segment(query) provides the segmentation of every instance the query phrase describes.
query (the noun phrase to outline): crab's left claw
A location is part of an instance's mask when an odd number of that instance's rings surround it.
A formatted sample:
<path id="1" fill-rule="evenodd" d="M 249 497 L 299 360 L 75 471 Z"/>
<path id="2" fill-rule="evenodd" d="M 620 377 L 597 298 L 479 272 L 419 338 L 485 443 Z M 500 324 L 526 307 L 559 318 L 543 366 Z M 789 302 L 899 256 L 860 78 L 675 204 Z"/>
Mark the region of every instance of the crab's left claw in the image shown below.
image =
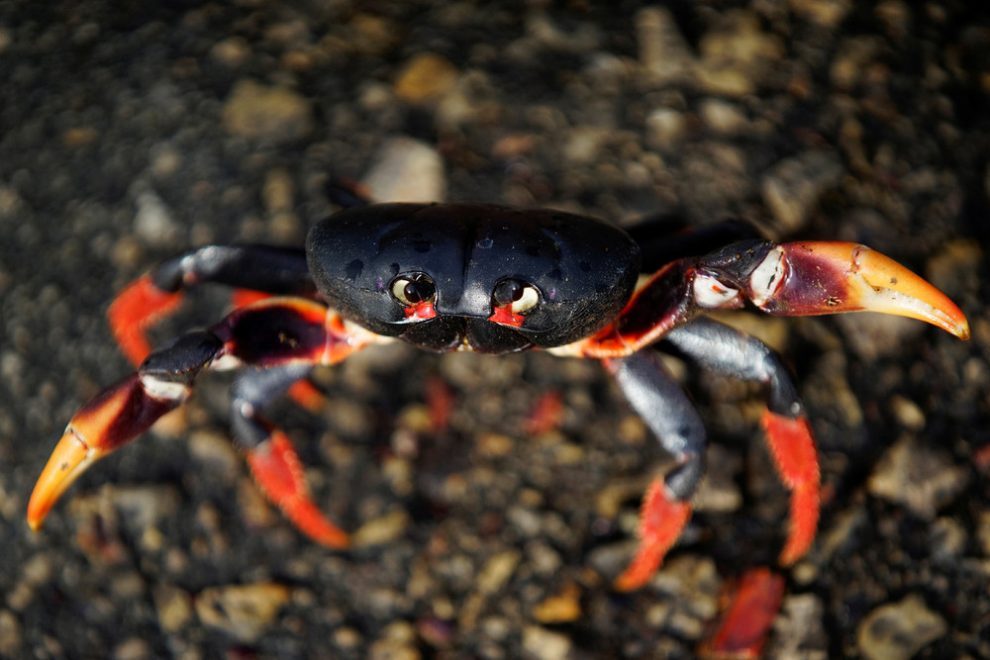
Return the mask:
<path id="1" fill-rule="evenodd" d="M 32 530 L 37 531 L 41 526 L 48 513 L 68 487 L 100 457 L 101 452 L 96 448 L 89 445 L 83 437 L 70 427 L 59 441 L 37 481 L 29 501 L 27 512 L 27 522 Z"/>
<path id="2" fill-rule="evenodd" d="M 844 242 L 792 242 L 774 246 L 749 275 L 750 299 L 761 309 L 770 314 L 788 316 L 820 315 L 856 311 L 871 311 L 908 317 L 928 322 L 962 339 L 968 339 L 971 333 L 964 313 L 944 294 L 925 280 L 894 260 L 863 245 Z"/>
<path id="3" fill-rule="evenodd" d="M 133 374 L 117 384 L 107 389 L 79 410 L 69 423 L 37 481 L 29 501 L 26 520 L 33 530 L 39 529 L 48 513 L 61 496 L 93 463 L 136 437 L 150 427 L 154 421 L 180 404 L 188 394 L 188 387 L 174 383 L 168 396 L 157 396 L 147 390 L 138 374 Z"/>

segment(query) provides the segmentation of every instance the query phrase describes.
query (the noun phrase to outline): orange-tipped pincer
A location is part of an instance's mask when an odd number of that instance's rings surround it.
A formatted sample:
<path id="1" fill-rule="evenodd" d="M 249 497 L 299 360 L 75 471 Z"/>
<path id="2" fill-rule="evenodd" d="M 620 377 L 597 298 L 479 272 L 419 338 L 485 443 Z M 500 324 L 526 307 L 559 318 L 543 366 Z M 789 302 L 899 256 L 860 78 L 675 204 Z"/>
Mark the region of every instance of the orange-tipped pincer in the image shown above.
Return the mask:
<path id="1" fill-rule="evenodd" d="M 68 487 L 94 462 L 101 456 L 99 450 L 87 444 L 84 438 L 70 425 L 56 446 L 34 487 L 27 508 L 27 521 L 32 530 L 38 531 L 48 513 Z"/>
<path id="2" fill-rule="evenodd" d="M 925 280 L 894 260 L 863 245 L 844 242 L 795 242 L 778 245 L 753 274 L 752 285 L 756 294 L 754 302 L 765 311 L 774 314 L 794 316 L 827 314 L 858 311 L 871 311 L 914 318 L 934 325 L 962 339 L 969 339 L 970 331 L 966 316 L 947 296 Z"/>
<path id="3" fill-rule="evenodd" d="M 134 365 L 139 365 L 150 352 L 150 346 L 144 334 L 144 330 L 158 319 L 168 314 L 181 303 L 182 293 L 163 291 L 156 286 L 149 275 L 145 275 L 130 284 L 120 293 L 111 305 L 107 313 L 113 333 L 123 352 Z"/>
<path id="4" fill-rule="evenodd" d="M 68 488 L 94 462 L 139 435 L 161 416 L 179 405 L 181 397 L 171 400 L 153 397 L 147 393 L 138 375 L 134 374 L 104 391 L 79 410 L 71 420 L 38 479 L 28 504 L 27 521 L 31 529 L 38 529 L 49 511 Z"/>

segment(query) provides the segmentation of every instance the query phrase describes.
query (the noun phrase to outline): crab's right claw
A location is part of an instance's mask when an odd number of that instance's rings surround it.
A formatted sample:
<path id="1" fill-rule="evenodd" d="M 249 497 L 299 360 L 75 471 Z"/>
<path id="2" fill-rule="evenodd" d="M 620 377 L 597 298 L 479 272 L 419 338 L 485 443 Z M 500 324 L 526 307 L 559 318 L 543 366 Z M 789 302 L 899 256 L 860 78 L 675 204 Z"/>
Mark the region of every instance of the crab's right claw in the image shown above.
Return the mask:
<path id="1" fill-rule="evenodd" d="M 150 427 L 154 421 L 180 404 L 184 398 L 181 392 L 169 399 L 148 393 L 138 374 L 134 374 L 104 391 L 78 411 L 68 425 L 36 483 L 27 507 L 27 522 L 33 530 L 39 529 L 48 513 L 61 496 L 93 463 L 136 437 Z"/>
<path id="2" fill-rule="evenodd" d="M 857 311 L 871 311 L 908 317 L 928 322 L 962 339 L 968 339 L 971 333 L 964 313 L 941 291 L 896 261 L 866 246 L 844 242 L 792 242 L 776 246 L 751 275 L 752 301 L 764 311 L 772 314 L 790 316 L 815 315 Z"/>

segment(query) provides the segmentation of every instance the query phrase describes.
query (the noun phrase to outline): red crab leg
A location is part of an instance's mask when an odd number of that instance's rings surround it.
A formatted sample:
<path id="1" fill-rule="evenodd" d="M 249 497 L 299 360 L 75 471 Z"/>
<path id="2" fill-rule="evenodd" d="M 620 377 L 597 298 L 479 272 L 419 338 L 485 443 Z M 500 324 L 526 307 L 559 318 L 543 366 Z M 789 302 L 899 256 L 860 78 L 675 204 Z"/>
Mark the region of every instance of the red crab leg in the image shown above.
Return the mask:
<path id="1" fill-rule="evenodd" d="M 95 461 L 137 437 L 162 415 L 180 405 L 190 394 L 195 378 L 203 368 L 227 368 L 243 365 L 267 368 L 235 384 L 235 429 L 240 443 L 247 452 L 252 471 L 266 495 L 286 513 L 300 529 L 322 543 L 337 547 L 346 543 L 346 536 L 318 511 L 307 493 L 297 455 L 286 438 L 257 415 L 255 408 L 308 372 L 308 364 L 333 364 L 376 340 L 370 333 L 345 323 L 338 313 L 305 299 L 273 298 L 236 311 L 208 330 L 186 334 L 171 346 L 148 356 L 136 373 L 98 395 L 73 417 L 37 482 L 28 506 L 27 519 L 31 528 L 38 529 L 50 509 L 69 486 Z"/>
<path id="2" fill-rule="evenodd" d="M 663 337 L 677 345 L 678 332 L 689 347 L 699 343 L 687 331 L 692 321 L 705 309 L 738 308 L 748 301 L 770 314 L 795 316 L 857 311 L 875 311 L 924 320 L 966 340 L 969 336 L 969 324 L 960 309 L 941 292 L 904 267 L 864 246 L 848 243 L 790 243 L 779 245 L 759 239 L 736 243 L 702 257 L 688 257 L 666 265 L 635 293 L 617 320 L 591 338 L 550 350 L 554 353 L 606 359 L 632 355 Z M 760 351 L 730 339 L 731 349 L 717 345 L 721 339 L 704 336 L 694 352 L 681 346 L 691 357 L 728 372 L 770 384 L 772 404 L 762 420 L 770 448 L 785 484 L 791 491 L 791 532 L 780 558 L 783 564 L 793 563 L 807 551 L 813 540 L 818 519 L 820 480 L 812 435 L 796 393 L 778 359 L 765 360 Z M 655 569 L 683 526 L 681 510 L 674 517 L 668 502 L 687 502 L 697 482 L 681 479 L 690 486 L 672 490 L 668 482 L 663 489 L 652 488 L 643 508 L 643 543 L 630 572 L 620 578 L 619 586 L 626 589 L 641 585 Z M 668 450 L 678 457 L 683 449 L 677 442 L 664 439 L 662 423 L 648 419 L 657 415 L 658 406 L 637 404 L 636 398 L 656 377 L 645 377 L 642 384 L 622 385 L 627 396 Z M 672 519 L 659 533 L 647 523 L 651 514 Z M 745 364 L 755 358 L 760 370 L 755 371 Z M 697 461 L 691 454 L 683 454 L 690 465 Z"/>
<path id="3" fill-rule="evenodd" d="M 808 316 L 860 311 L 872 311 L 915 318 L 932 324 L 962 339 L 968 339 L 970 332 L 966 317 L 952 301 L 936 288 L 897 262 L 865 246 L 840 242 L 801 242 L 778 244 L 756 240 L 737 243 L 703 257 L 681 259 L 665 266 L 636 292 L 617 320 L 589 339 L 552 350 L 558 354 L 604 358 L 628 355 L 656 341 L 672 329 L 690 321 L 706 309 L 738 308 L 748 301 L 769 314 L 784 316 Z"/>
<path id="4" fill-rule="evenodd" d="M 790 565 L 806 553 L 814 539 L 819 512 L 820 480 L 817 456 L 810 426 L 790 373 L 779 356 L 759 340 L 710 319 L 702 318 L 670 331 L 664 340 L 686 357 L 705 368 L 730 376 L 764 384 L 768 391 L 768 407 L 761 419 L 768 445 L 784 484 L 791 492 L 789 537 L 780 558 L 781 564 Z"/>
<path id="5" fill-rule="evenodd" d="M 655 478 L 648 489 L 643 501 L 640 516 L 640 544 L 634 557 L 630 564 L 614 583 L 616 590 L 629 591 L 642 587 L 658 570 L 665 556 L 682 532 L 691 514 L 691 505 L 687 502 L 680 502 L 673 499 L 668 495 L 663 481 Z"/>
<path id="6" fill-rule="evenodd" d="M 690 497 L 695 491 L 701 476 L 706 433 L 702 420 L 677 382 L 668 374 L 655 354 L 645 351 L 625 358 L 604 361 L 629 402 L 649 427 L 661 445 L 676 461 L 676 466 L 661 479 L 654 479 L 645 496 L 640 511 L 639 546 L 632 562 L 615 583 L 617 590 L 628 591 L 643 586 L 661 565 L 663 558 L 679 537 L 691 514 Z"/>
<path id="7" fill-rule="evenodd" d="M 139 365 L 152 350 L 145 334 L 146 329 L 178 307 L 184 295 L 180 291 L 170 292 L 159 289 L 153 282 L 149 275 L 144 275 L 127 286 L 117 297 L 111 305 L 107 313 L 113 333 L 122 351 L 132 364 Z"/>
<path id="8" fill-rule="evenodd" d="M 245 306 L 267 294 L 312 296 L 316 289 L 309 277 L 304 251 L 298 249 L 253 245 L 209 245 L 186 252 L 161 263 L 149 273 L 135 280 L 120 293 L 107 311 L 111 327 L 123 352 L 137 366 L 151 351 L 144 332 L 159 319 L 175 310 L 181 301 L 185 290 L 203 283 L 223 284 L 243 290 L 235 294 L 235 307 Z"/>
<path id="9" fill-rule="evenodd" d="M 701 657 L 721 657 L 744 659 L 760 657 L 773 623 L 779 611 L 785 591 L 785 582 L 783 577 L 763 567 L 748 570 L 734 587 L 730 603 L 714 636 L 701 647 Z"/>

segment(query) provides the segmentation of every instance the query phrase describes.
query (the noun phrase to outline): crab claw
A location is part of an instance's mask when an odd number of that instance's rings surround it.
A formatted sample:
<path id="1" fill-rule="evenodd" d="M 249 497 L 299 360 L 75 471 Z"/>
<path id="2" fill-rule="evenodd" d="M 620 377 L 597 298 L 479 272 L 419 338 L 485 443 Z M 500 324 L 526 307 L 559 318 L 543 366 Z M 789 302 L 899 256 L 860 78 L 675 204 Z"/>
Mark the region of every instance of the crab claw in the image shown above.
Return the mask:
<path id="1" fill-rule="evenodd" d="M 27 507 L 27 522 L 33 530 L 39 529 L 48 513 L 61 496 L 93 463 L 139 435 L 161 416 L 178 406 L 184 397 L 178 390 L 169 398 L 155 396 L 147 391 L 139 376 L 134 374 L 104 391 L 78 411 L 69 423 L 36 483 Z"/>
<path id="2" fill-rule="evenodd" d="M 774 246 L 750 276 L 751 299 L 759 308 L 770 314 L 789 316 L 819 315 L 858 311 L 871 311 L 908 317 L 928 322 L 962 339 L 969 339 L 970 331 L 966 316 L 947 296 L 925 280 L 892 259 L 863 245 L 844 242 L 793 242 Z"/>

